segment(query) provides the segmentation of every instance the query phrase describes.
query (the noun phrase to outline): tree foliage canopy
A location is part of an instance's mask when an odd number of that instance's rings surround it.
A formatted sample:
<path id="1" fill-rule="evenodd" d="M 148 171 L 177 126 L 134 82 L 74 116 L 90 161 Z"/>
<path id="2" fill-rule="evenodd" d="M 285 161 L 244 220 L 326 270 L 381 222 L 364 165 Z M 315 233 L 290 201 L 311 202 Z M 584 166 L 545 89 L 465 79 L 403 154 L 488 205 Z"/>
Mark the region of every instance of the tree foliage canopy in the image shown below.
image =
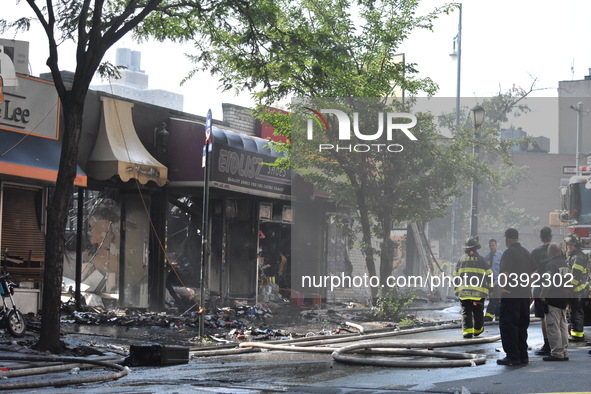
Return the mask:
<path id="1" fill-rule="evenodd" d="M 437 85 L 428 78 L 418 78 L 416 64 L 395 61 L 401 44 L 414 29 L 432 29 L 434 20 L 441 14 L 453 10 L 452 4 L 438 8 L 424 15 L 416 15 L 419 1 L 397 0 L 375 1 L 313 0 L 296 1 L 290 0 L 262 0 L 254 3 L 240 15 L 228 15 L 225 25 L 221 28 L 214 23 L 203 24 L 203 33 L 212 39 L 196 42 L 197 55 L 193 55 L 198 70 L 208 70 L 219 75 L 225 89 L 251 90 L 261 103 L 268 104 L 293 96 L 330 97 L 390 97 L 396 91 L 433 93 Z"/>

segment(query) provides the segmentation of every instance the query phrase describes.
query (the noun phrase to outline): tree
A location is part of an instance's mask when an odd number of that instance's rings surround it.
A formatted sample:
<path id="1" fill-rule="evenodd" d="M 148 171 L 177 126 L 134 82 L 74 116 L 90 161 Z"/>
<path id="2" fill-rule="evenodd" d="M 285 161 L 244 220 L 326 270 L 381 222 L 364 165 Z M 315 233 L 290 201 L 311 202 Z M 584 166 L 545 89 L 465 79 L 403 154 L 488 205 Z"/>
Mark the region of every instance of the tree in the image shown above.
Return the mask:
<path id="1" fill-rule="evenodd" d="M 410 222 L 427 222 L 434 218 L 444 215 L 452 197 L 462 195 L 474 177 L 480 182 L 488 179 L 496 185 L 499 176 L 488 167 L 488 163 L 469 153 L 475 141 L 473 131 L 469 128 L 459 128 L 451 139 L 442 135 L 432 114 L 416 112 L 409 103 L 394 110 L 383 108 L 381 112 L 393 112 L 414 113 L 417 118 L 416 141 L 399 140 L 399 150 L 394 153 L 386 148 L 353 154 L 349 151 L 328 150 L 324 153 L 314 152 L 313 145 L 306 150 L 301 148 L 299 142 L 303 140 L 305 145 L 312 145 L 300 134 L 295 134 L 303 128 L 292 127 L 293 148 L 292 161 L 307 177 L 324 190 L 332 190 L 334 196 L 351 195 L 355 197 L 363 234 L 362 245 L 365 249 L 367 264 L 368 256 L 374 252 L 371 248 L 371 235 L 377 236 L 381 242 L 379 274 L 383 281 L 391 273 L 393 256 L 393 243 L 390 238 L 391 229 Z M 500 156 L 505 152 L 496 140 L 478 140 Z M 329 123 L 328 142 L 337 144 L 338 140 L 329 131 L 337 128 Z M 363 122 L 359 129 L 376 130 L 375 120 L 374 124 Z M 364 149 L 364 141 L 351 140 Z M 388 146 L 388 141 L 379 140 L 383 147 Z M 368 273 L 373 276 L 372 266 L 368 265 Z"/>
<path id="2" fill-rule="evenodd" d="M 446 5 L 424 15 L 417 15 L 419 1 L 368 1 L 310 0 L 299 2 L 284 0 L 275 2 L 261 1 L 249 10 L 244 20 L 237 18 L 222 31 L 211 32 L 212 42 L 198 44 L 199 55 L 194 57 L 195 61 L 219 74 L 226 89 L 250 89 L 264 106 L 290 96 L 309 98 L 304 104 L 314 103 L 316 108 L 335 108 L 322 106 L 321 97 L 335 98 L 330 105 L 339 106 L 350 115 L 369 105 L 375 113 L 397 107 L 381 99 L 365 102 L 353 98 L 386 98 L 401 90 L 408 96 L 421 92 L 434 93 L 437 87 L 429 78 L 418 78 L 416 64 L 394 61 L 401 44 L 414 29 L 431 29 L 437 17 L 454 9 L 454 5 Z M 347 155 L 332 151 L 324 155 L 304 149 L 298 160 L 287 160 L 312 181 L 333 193 L 334 197 L 353 196 L 362 229 L 362 244 L 369 275 L 376 275 L 372 236 L 376 231 L 382 243 L 380 271 L 382 278 L 391 272 L 390 231 L 394 222 L 421 221 L 443 214 L 452 196 L 462 194 L 462 183 L 472 179 L 495 178 L 495 173 L 467 153 L 474 142 L 472 133 L 460 129 L 452 138 L 444 138 L 433 125 L 433 117 L 429 114 L 417 114 L 420 137 L 404 145 L 404 152 L 393 155 L 383 151 L 357 155 Z M 286 120 L 273 125 L 283 125 L 283 134 L 289 136 L 293 144 L 307 138 L 293 133 L 297 128 L 286 129 Z M 327 142 L 336 142 L 338 137 L 329 131 L 336 129 L 335 119 L 327 117 Z M 292 117 L 300 117 L 301 106 L 291 105 Z M 398 108 L 413 112 L 410 99 Z M 351 138 L 350 144 L 364 142 L 358 138 Z M 367 124 L 368 129 L 375 130 L 375 122 Z M 274 114 L 272 122 L 282 115 Z"/>
<path id="3" fill-rule="evenodd" d="M 237 13 L 244 7 L 248 7 L 248 1 L 142 0 L 109 1 L 101 0 L 47 0 L 41 6 L 34 0 L 25 0 L 34 13 L 37 21 L 43 27 L 49 47 L 49 56 L 46 63 L 50 70 L 62 106 L 64 123 L 61 156 L 57 181 L 48 205 L 48 211 L 43 298 L 42 323 L 40 336 L 35 348 L 57 354 L 65 349 L 59 339 L 61 284 L 62 280 L 66 222 L 76 173 L 78 152 L 85 98 L 91 81 L 97 71 L 113 74 L 116 70 L 108 64 L 101 64 L 106 51 L 127 34 L 134 32 L 138 38 L 154 37 L 159 40 L 170 39 L 180 41 L 195 38 L 200 20 L 209 12 L 208 22 L 215 23 L 217 16 L 223 17 L 227 8 L 236 7 Z M 60 51 L 60 43 L 69 40 L 76 42 L 75 58 L 76 64 L 72 85 L 68 86 L 63 80 L 58 62 L 60 55 L 67 56 Z M 15 21 L 0 20 L 0 32 L 8 29 L 25 30 L 31 26 L 34 18 L 21 18 Z"/>
<path id="4" fill-rule="evenodd" d="M 450 12 L 454 8 L 451 4 L 438 8 L 424 15 L 416 15 L 419 0 L 401 1 L 396 0 L 376 1 L 308 0 L 301 1 L 283 0 L 256 2 L 241 14 L 229 14 L 222 28 L 214 23 L 203 23 L 202 30 L 212 40 L 195 42 L 198 54 L 191 57 L 197 65 L 194 71 L 207 70 L 219 75 L 224 89 L 249 90 L 262 104 L 270 104 L 290 96 L 333 97 L 389 97 L 396 91 L 403 90 L 411 94 L 419 92 L 435 93 L 436 84 L 428 78 L 417 78 L 416 64 L 395 61 L 401 44 L 414 29 L 432 29 L 434 20 L 441 14 Z"/>
<path id="5" fill-rule="evenodd" d="M 499 92 L 493 96 L 482 99 L 480 103 L 485 109 L 485 121 L 482 127 L 483 132 L 482 139 L 490 142 L 483 142 L 481 149 L 481 158 L 488 165 L 496 169 L 499 176 L 496 183 L 485 181 L 479 186 L 479 226 L 481 234 L 503 233 L 506 228 L 511 227 L 519 228 L 538 223 L 539 219 L 525 214 L 524 209 L 515 206 L 513 202 L 506 200 L 503 195 L 503 191 L 513 188 L 527 178 L 527 167 L 515 167 L 507 155 L 499 155 L 494 151 L 487 151 L 486 147 L 493 141 L 499 141 L 503 146 L 502 150 L 506 151 L 517 145 L 526 145 L 531 141 L 528 137 L 512 140 L 501 141 L 501 129 L 512 127 L 511 122 L 530 111 L 526 100 L 531 93 L 540 89 L 535 87 L 537 80 L 533 79 L 531 85 L 526 88 L 513 88 Z M 469 217 L 471 213 L 470 193 L 465 193 L 457 199 L 456 210 L 460 215 L 456 222 L 455 229 L 457 234 L 469 234 Z M 441 220 L 437 220 L 431 223 L 432 232 L 438 234 L 446 234 L 451 228 L 450 220 L 452 212 L 448 212 L 447 216 Z M 455 121 L 455 112 L 439 116 L 439 124 L 444 128 L 453 129 Z M 470 108 L 461 108 L 460 113 L 461 125 L 466 128 L 470 128 Z M 458 236 L 453 250 L 458 251 L 462 249 L 464 239 Z M 450 255 L 454 258 L 452 249 L 450 244 Z"/>

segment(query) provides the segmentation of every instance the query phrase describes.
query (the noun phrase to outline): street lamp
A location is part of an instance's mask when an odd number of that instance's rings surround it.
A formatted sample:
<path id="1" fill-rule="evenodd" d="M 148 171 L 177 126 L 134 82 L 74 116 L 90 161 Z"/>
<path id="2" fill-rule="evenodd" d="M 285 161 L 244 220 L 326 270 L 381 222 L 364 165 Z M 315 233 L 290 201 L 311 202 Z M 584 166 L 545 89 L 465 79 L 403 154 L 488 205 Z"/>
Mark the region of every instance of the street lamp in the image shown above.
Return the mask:
<path id="1" fill-rule="evenodd" d="M 154 134 L 154 146 L 158 153 L 166 152 L 169 140 L 170 134 L 166 129 L 166 123 L 162 122 L 162 128 L 159 132 L 155 127 Z"/>
<path id="2" fill-rule="evenodd" d="M 454 132 L 458 131 L 460 120 L 460 96 L 461 74 L 461 53 L 462 31 L 462 6 L 461 2 L 458 6 L 459 11 L 458 26 L 458 30 L 457 34 L 454 38 L 453 47 L 453 51 L 449 56 L 457 60 L 456 98 L 455 119 L 455 125 Z M 456 232 L 457 200 L 454 196 L 452 204 L 451 225 L 451 246 L 450 250 L 451 254 L 450 261 L 454 261 L 455 256 Z"/>
<path id="3" fill-rule="evenodd" d="M 457 34 L 454 38 L 453 47 L 453 51 L 449 56 L 457 59 L 456 101 L 456 106 L 455 131 L 457 131 L 459 125 L 460 117 L 460 93 L 461 71 L 461 60 L 462 50 L 461 46 L 462 40 L 462 5 L 461 2 L 458 6 L 459 11 L 459 15 L 458 30 Z"/>
<path id="4" fill-rule="evenodd" d="M 484 121 L 485 111 L 483 107 L 479 105 L 478 105 L 471 109 L 471 111 L 473 116 L 473 124 L 475 128 L 475 133 L 479 133 L 478 129 L 481 127 Z"/>
<path id="5" fill-rule="evenodd" d="M 473 123 L 475 132 L 475 141 L 473 145 L 473 157 L 477 156 L 479 152 L 478 140 L 480 139 L 480 128 L 483 124 L 485 112 L 483 106 L 478 105 L 471 109 Z M 472 181 L 471 209 L 470 236 L 478 236 L 478 185 L 474 178 Z"/>

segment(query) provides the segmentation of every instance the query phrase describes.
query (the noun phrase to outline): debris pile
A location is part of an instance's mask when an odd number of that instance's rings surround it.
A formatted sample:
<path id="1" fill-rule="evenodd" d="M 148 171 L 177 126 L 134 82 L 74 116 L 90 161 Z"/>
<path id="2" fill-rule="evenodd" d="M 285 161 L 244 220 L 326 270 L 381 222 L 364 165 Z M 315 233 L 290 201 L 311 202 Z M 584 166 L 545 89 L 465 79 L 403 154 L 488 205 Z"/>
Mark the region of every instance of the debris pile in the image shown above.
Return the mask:
<path id="1" fill-rule="evenodd" d="M 288 339 L 292 339 L 308 335 L 328 335 L 351 332 L 351 328 L 345 325 L 346 321 L 367 320 L 363 313 L 368 309 L 362 304 L 351 305 L 347 304 L 334 305 L 335 309 L 321 309 L 316 305 L 310 307 L 293 305 L 289 303 L 273 303 L 250 305 L 243 301 L 238 301 L 231 307 L 213 308 L 202 314 L 192 310 L 180 315 L 175 308 L 170 309 L 166 312 L 152 312 L 142 308 L 123 308 L 112 310 L 99 306 L 82 306 L 78 311 L 73 300 L 62 303 L 62 324 L 101 326 L 122 326 L 127 328 L 148 327 L 168 328 L 179 334 L 197 335 L 187 340 L 193 343 L 218 343 Z M 202 315 L 205 332 L 205 337 L 198 337 L 200 319 Z"/>

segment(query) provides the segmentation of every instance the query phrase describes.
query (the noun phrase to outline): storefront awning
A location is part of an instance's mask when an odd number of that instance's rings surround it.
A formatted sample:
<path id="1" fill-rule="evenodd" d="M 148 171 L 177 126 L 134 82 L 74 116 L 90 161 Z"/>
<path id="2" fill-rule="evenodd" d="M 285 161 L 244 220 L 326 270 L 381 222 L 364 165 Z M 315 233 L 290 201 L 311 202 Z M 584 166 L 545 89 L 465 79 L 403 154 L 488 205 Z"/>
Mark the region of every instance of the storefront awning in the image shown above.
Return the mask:
<path id="1" fill-rule="evenodd" d="M 103 104 L 103 112 L 100 124 L 100 129 L 94 149 L 89 160 L 87 169 L 88 175 L 99 180 L 105 180 L 117 175 L 122 181 L 126 182 L 133 178 L 145 185 L 148 181 L 153 181 L 161 187 L 167 182 L 168 169 L 154 158 L 145 148 L 139 138 L 133 125 L 132 114 L 133 103 L 106 97 L 101 97 Z"/>
<path id="2" fill-rule="evenodd" d="M 279 169 L 267 164 L 273 163 L 285 154 L 271 149 L 271 143 L 266 139 L 234 132 L 213 126 L 212 131 L 212 143 L 210 161 L 210 187 L 248 194 L 289 200 L 291 196 L 291 171 Z M 170 118 L 168 124 L 170 135 L 167 163 L 170 164 L 170 187 L 203 187 L 203 148 L 205 140 L 205 125 L 201 122 Z"/>
<path id="3" fill-rule="evenodd" d="M 261 138 L 240 134 L 218 128 L 213 126 L 213 149 L 211 161 L 210 182 L 215 187 L 250 194 L 283 199 L 291 199 L 291 171 L 273 167 L 269 164 L 274 163 L 276 159 L 283 156 L 283 152 L 278 152 L 272 149 L 269 141 Z"/>
<path id="4" fill-rule="evenodd" d="M 61 142 L 55 139 L 38 136 L 30 134 L 25 134 L 3 130 L 0 130 L 0 173 L 8 175 L 51 182 L 56 182 L 58 173 L 61 151 Z M 74 184 L 78 186 L 87 186 L 87 176 L 79 167 L 78 169 Z"/>

